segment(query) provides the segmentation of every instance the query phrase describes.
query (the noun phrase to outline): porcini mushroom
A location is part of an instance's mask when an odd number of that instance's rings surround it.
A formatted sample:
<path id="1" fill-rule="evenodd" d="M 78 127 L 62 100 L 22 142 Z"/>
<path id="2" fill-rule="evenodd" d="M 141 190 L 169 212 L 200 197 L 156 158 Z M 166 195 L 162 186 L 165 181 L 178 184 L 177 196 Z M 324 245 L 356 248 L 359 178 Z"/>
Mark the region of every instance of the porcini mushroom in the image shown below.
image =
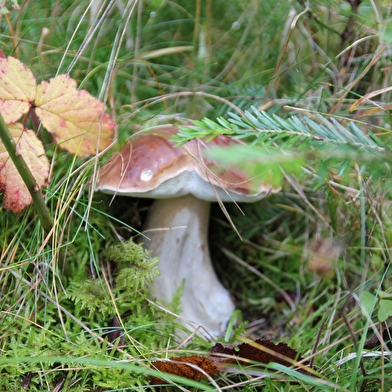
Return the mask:
<path id="1" fill-rule="evenodd" d="M 168 137 L 177 132 L 177 127 L 166 126 L 149 133 L 137 136 L 117 153 L 101 168 L 96 190 L 114 194 L 156 199 L 151 208 L 144 226 L 144 232 L 151 241 L 145 241 L 145 248 L 152 250 L 152 255 L 160 258 L 159 264 L 160 276 L 153 282 L 152 293 L 159 302 L 170 303 L 175 293 L 182 287 L 180 323 L 193 330 L 199 326 L 207 333 L 216 336 L 222 335 L 235 308 L 233 301 L 227 289 L 220 283 L 212 265 L 208 245 L 208 227 L 210 203 L 218 200 L 248 202 L 256 201 L 277 190 L 268 185 L 262 184 L 254 191 L 254 186 L 244 172 L 232 168 L 227 169 L 203 157 L 203 150 L 212 145 L 230 145 L 237 142 L 226 136 L 219 136 L 208 142 L 201 139 L 192 140 L 181 147 L 175 147 Z"/>

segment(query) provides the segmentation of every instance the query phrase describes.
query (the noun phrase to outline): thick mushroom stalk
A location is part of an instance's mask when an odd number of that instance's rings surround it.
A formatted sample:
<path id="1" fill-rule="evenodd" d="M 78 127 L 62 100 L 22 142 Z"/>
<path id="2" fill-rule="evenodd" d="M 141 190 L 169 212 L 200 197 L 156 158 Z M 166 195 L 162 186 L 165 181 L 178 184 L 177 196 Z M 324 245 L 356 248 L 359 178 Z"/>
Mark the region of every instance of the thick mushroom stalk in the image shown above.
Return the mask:
<path id="1" fill-rule="evenodd" d="M 169 303 L 177 291 L 182 287 L 181 306 L 181 323 L 191 330 L 201 326 L 205 329 L 199 331 L 200 335 L 206 332 L 214 336 L 219 336 L 223 334 L 226 326 L 235 308 L 229 293 L 219 281 L 212 265 L 208 245 L 208 229 L 210 202 L 199 199 L 191 195 L 187 195 L 176 198 L 155 200 L 147 219 L 144 232 L 151 240 L 144 243 L 146 248 L 152 250 L 152 255 L 160 257 L 159 265 L 161 276 L 154 281 L 153 288 L 154 297 Z"/>

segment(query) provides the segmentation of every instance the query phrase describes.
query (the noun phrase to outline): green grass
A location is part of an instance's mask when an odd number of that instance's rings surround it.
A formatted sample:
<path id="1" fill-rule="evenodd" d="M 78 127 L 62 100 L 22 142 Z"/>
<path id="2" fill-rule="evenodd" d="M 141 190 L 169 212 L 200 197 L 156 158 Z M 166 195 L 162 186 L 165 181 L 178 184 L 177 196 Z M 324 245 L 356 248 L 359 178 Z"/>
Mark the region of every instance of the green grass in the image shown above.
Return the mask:
<path id="1" fill-rule="evenodd" d="M 118 145 L 134 132 L 151 124 L 216 117 L 255 106 L 285 118 L 293 114 L 332 114 L 341 119 L 350 119 L 368 109 L 384 108 L 356 119 L 359 129 L 377 134 L 390 152 L 390 90 L 365 101 L 354 114 L 349 107 L 366 93 L 390 86 L 390 42 L 390 7 L 388 2 L 362 2 L 356 14 L 347 1 L 311 1 L 307 13 L 303 2 L 197 0 L 155 1 L 38 1 L 19 1 L 20 10 L 13 10 L 11 2 L 5 2 L 11 13 L 1 16 L 0 49 L 28 64 L 39 81 L 67 72 L 89 93 L 104 100 L 118 125 Z M 339 157 L 326 158 L 306 150 L 306 171 L 285 178 L 281 193 L 253 205 L 226 206 L 243 240 L 238 237 L 217 205 L 213 207 L 210 231 L 212 254 L 223 283 L 229 288 L 240 310 L 239 326 L 228 338 L 229 343 L 238 342 L 238 338 L 266 338 L 287 343 L 312 362 L 317 375 L 311 377 L 283 368 L 267 369 L 268 377 L 253 378 L 245 368 L 240 374 L 225 373 L 200 383 L 172 378 L 172 389 L 210 390 L 281 391 L 378 391 L 391 389 L 391 356 L 363 358 L 364 375 L 359 360 L 353 358 L 339 365 L 338 361 L 363 349 L 366 340 L 382 327 L 377 321 L 378 303 L 369 318 L 361 311 L 360 292 L 391 291 L 390 257 L 391 229 L 389 161 L 382 163 L 347 159 L 347 164 Z M 53 232 L 46 236 L 31 206 L 19 215 L 0 209 L 0 390 L 8 390 L 53 391 L 64 383 L 63 390 L 82 391 L 147 390 L 151 360 L 189 353 L 206 353 L 214 344 L 193 336 L 186 347 L 181 347 L 174 319 L 149 300 L 145 282 L 154 276 L 152 265 L 137 279 L 128 264 L 106 250 L 123 238 L 136 237 L 147 206 L 142 201 L 118 199 L 118 205 L 109 206 L 111 197 L 91 193 L 94 165 L 103 163 L 107 156 L 77 159 L 59 150 L 45 133 L 42 137 L 52 163 L 50 183 L 43 193 L 55 223 Z M 322 259 L 320 263 L 331 263 L 332 274 L 319 275 L 309 267 L 319 240 L 330 238 L 341 250 L 336 259 Z M 131 314 L 122 319 L 124 344 L 107 342 L 113 318 L 131 310 Z M 387 327 L 381 349 L 391 349 Z M 143 259 L 140 247 L 134 249 L 135 265 Z M 349 27 L 352 34 L 344 43 L 340 34 Z"/>

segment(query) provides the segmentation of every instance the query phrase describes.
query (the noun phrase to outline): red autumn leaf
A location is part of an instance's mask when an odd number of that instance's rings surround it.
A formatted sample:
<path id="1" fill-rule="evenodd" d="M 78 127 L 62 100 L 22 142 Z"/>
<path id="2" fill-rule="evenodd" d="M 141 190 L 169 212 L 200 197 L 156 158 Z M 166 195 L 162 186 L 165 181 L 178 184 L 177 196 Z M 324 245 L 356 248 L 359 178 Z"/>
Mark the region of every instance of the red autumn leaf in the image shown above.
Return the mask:
<path id="1" fill-rule="evenodd" d="M 7 124 L 13 123 L 19 120 L 23 114 L 27 113 L 35 96 L 36 86 L 36 81 L 30 69 L 17 59 L 12 57 L 4 58 L 0 56 L 0 112 Z"/>
<path id="2" fill-rule="evenodd" d="M 23 157 L 27 165 L 34 177 L 38 186 L 41 187 L 46 184 L 46 180 L 48 176 L 50 165 L 41 142 L 33 131 L 29 130 L 23 130 L 22 124 L 10 124 L 9 130 L 15 142 L 17 153 Z M 16 213 L 20 212 L 27 206 L 31 204 L 32 200 L 31 196 L 25 184 L 8 154 L 4 146 L 0 142 L 0 192 L 4 193 L 3 202 L 3 207 Z"/>
<path id="3" fill-rule="evenodd" d="M 64 149 L 79 156 L 91 155 L 95 154 L 97 150 L 97 145 L 99 151 L 109 146 L 113 136 L 115 125 L 106 112 L 105 114 L 106 107 L 103 103 L 84 90 L 77 90 L 76 82 L 67 75 L 60 75 L 47 82 L 42 82 L 37 88 L 35 100 L 36 109 L 36 113 L 45 127 L 53 136 L 56 142 Z"/>
<path id="4" fill-rule="evenodd" d="M 36 81 L 30 69 L 17 59 L 12 57 L 4 58 L 0 57 L 0 113 L 7 124 L 16 123 L 34 104 L 36 113 L 45 127 L 52 135 L 61 148 L 79 156 L 92 155 L 110 145 L 113 137 L 115 125 L 106 112 L 106 106 L 100 101 L 84 90 L 77 90 L 76 82 L 67 75 L 59 75 L 48 82 L 44 81 L 36 87 Z"/>
<path id="5" fill-rule="evenodd" d="M 16 143 L 17 151 L 24 159 L 34 177 L 39 188 L 44 185 L 49 171 L 49 162 L 46 157 L 42 144 L 33 131 L 23 129 L 22 124 L 14 124 L 35 105 L 34 115 L 37 114 L 43 124 L 61 147 L 72 153 L 80 156 L 91 155 L 107 147 L 112 141 L 115 125 L 108 115 L 104 104 L 84 90 L 77 90 L 75 81 L 66 75 L 61 75 L 46 82 L 42 82 L 37 88 L 35 79 L 29 68 L 17 59 L 12 57 L 5 58 L 0 51 L 0 112 L 9 128 L 10 132 Z M 2 143 L 0 143 L 0 192 L 4 193 L 3 204 L 5 208 L 17 213 L 31 203 L 31 196 Z"/>

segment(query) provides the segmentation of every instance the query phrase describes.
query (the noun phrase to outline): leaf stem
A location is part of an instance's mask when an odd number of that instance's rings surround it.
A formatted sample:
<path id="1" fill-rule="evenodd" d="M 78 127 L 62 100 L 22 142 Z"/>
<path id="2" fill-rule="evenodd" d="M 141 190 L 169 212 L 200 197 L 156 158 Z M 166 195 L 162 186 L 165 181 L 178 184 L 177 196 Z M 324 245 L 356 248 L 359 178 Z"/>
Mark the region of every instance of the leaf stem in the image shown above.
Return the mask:
<path id="1" fill-rule="evenodd" d="M 46 205 L 39 186 L 38 186 L 34 177 L 27 165 L 23 157 L 17 153 L 15 141 L 14 141 L 2 116 L 0 114 L 0 137 L 8 153 L 20 175 L 31 195 L 34 205 L 42 226 L 46 233 L 50 232 L 53 226 L 53 220 L 49 210 Z"/>

